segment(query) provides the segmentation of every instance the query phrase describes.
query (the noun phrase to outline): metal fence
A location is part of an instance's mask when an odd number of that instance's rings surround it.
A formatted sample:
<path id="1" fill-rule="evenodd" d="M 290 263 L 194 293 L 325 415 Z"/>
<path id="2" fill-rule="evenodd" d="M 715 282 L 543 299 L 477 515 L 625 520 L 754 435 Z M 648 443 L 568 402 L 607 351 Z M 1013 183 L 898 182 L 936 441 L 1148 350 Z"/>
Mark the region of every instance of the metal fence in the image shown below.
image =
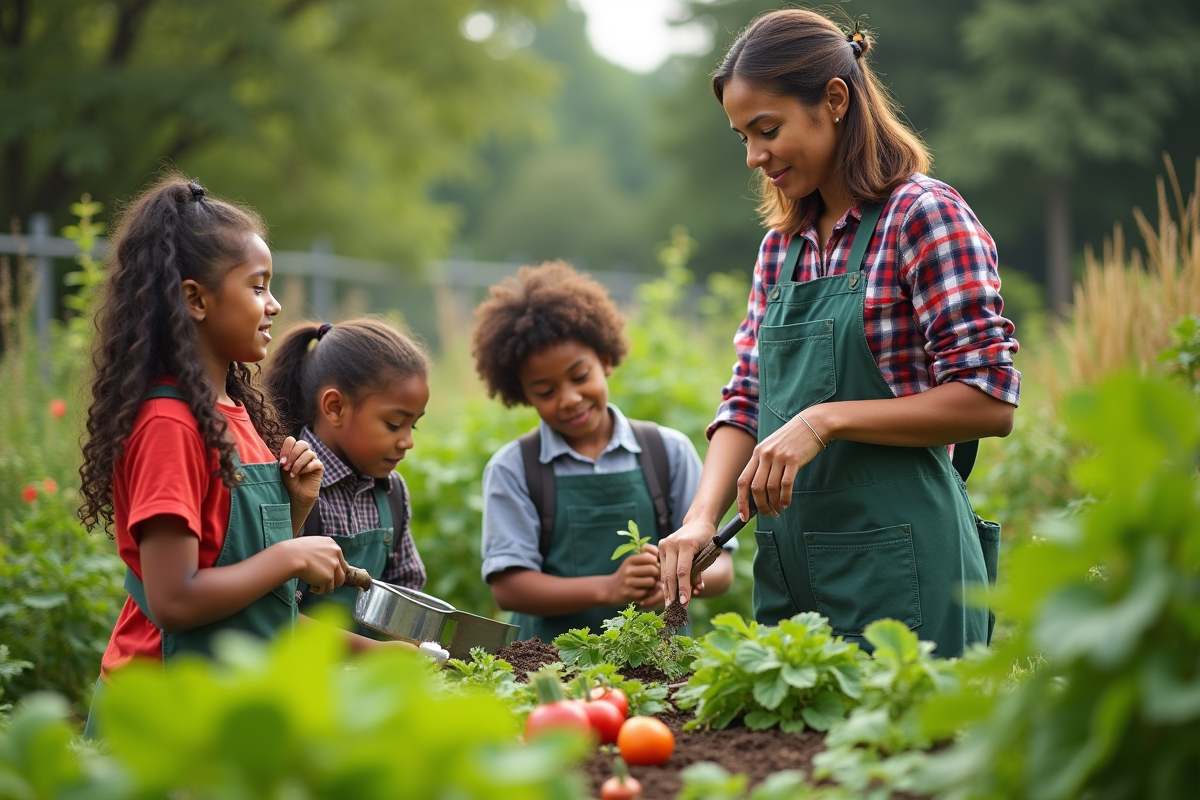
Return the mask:
<path id="1" fill-rule="evenodd" d="M 416 270 L 391 263 L 347 257 L 332 253 L 327 240 L 317 239 L 309 251 L 273 251 L 274 293 L 284 306 L 285 322 L 306 318 L 332 321 L 363 313 L 398 313 L 412 330 L 435 347 L 447 344 L 448 339 L 461 338 L 472 328 L 471 310 L 486 294 L 486 288 L 515 273 L 520 264 L 458 259 L 431 261 Z M 27 234 L 0 234 L 0 253 L 33 259 L 38 289 L 35 304 L 35 322 L 40 342 L 48 344 L 51 321 L 61 313 L 61 299 L 66 290 L 62 279 L 80 251 L 73 240 L 50 235 L 50 218 L 44 214 L 31 215 Z M 604 284 L 619 305 L 633 301 L 637 286 L 652 276 L 637 273 L 587 270 L 596 279 Z M 92 255 L 100 259 L 106 250 L 107 241 L 98 238 Z"/>

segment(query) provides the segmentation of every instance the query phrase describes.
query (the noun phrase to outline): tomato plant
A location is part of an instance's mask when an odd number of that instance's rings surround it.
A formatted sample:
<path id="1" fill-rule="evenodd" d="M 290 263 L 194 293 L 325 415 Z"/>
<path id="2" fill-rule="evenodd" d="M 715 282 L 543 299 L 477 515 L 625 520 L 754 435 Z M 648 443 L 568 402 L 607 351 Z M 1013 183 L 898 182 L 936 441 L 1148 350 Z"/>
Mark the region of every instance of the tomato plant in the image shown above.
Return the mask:
<path id="1" fill-rule="evenodd" d="M 656 718 L 635 716 L 627 720 L 618 734 L 617 744 L 622 757 L 627 763 L 635 765 L 660 765 L 669 759 L 674 749 L 674 735 L 666 725 Z"/>
<path id="2" fill-rule="evenodd" d="M 573 629 L 555 638 L 554 642 L 565 664 L 585 666 L 610 663 L 619 669 L 626 666 L 637 667 L 643 664 L 652 665 L 675 681 L 690 671 L 692 661 L 698 651 L 695 640 L 688 636 L 664 635 L 664 623 L 660 614 L 651 611 L 638 612 L 632 603 L 616 617 L 604 621 L 604 632 L 598 635 L 591 633 L 589 628 Z"/>
<path id="3" fill-rule="evenodd" d="M 527 741 L 532 741 L 552 730 L 578 733 L 584 736 L 591 736 L 593 732 L 592 726 L 583 701 L 566 699 L 561 685 L 554 676 L 546 674 L 538 674 L 533 677 L 534 687 L 540 704 L 530 712 L 525 723 L 525 734 Z"/>
<path id="4" fill-rule="evenodd" d="M 642 796 L 642 787 L 640 782 L 628 774 L 628 770 L 623 759 L 618 756 L 614 761 L 614 775 L 606 780 L 601 787 L 601 800 L 635 800 Z"/>

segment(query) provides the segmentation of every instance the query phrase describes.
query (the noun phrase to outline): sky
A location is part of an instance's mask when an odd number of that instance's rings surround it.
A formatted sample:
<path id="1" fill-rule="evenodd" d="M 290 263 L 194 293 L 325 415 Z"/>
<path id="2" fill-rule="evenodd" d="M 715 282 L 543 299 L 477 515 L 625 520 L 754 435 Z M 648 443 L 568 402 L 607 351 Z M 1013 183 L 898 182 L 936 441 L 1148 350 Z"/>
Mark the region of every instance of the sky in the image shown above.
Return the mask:
<path id="1" fill-rule="evenodd" d="M 601 56 L 634 72 L 651 72 L 672 54 L 703 52 L 707 50 L 710 34 L 704 27 L 695 24 L 681 27 L 670 26 L 669 21 L 681 16 L 682 4 L 677 0 L 571 0 L 572 5 L 581 8 L 587 16 L 587 34 L 594 48 Z"/>

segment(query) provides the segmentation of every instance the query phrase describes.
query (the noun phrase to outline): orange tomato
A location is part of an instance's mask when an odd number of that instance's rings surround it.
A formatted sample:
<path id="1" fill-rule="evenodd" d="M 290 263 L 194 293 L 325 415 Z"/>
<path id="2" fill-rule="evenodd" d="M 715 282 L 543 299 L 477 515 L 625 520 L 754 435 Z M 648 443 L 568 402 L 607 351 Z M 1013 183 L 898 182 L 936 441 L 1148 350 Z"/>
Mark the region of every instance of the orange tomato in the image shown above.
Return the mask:
<path id="1" fill-rule="evenodd" d="M 674 735 L 664 723 L 654 717 L 636 716 L 628 719 L 621 728 L 617 739 L 617 743 L 621 756 L 628 764 L 639 765 L 655 765 L 664 763 L 670 758 L 674 747 Z"/>

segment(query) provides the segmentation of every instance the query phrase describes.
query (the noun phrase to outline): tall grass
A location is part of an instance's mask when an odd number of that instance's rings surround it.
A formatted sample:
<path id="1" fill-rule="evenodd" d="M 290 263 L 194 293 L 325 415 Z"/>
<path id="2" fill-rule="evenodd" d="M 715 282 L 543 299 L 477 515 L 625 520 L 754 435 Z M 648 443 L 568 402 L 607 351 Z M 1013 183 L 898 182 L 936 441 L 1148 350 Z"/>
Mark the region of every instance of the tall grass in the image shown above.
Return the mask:
<path id="1" fill-rule="evenodd" d="M 1135 367 L 1145 372 L 1153 368 L 1161 352 L 1171 344 L 1170 331 L 1179 318 L 1200 313 L 1200 158 L 1196 163 L 1195 183 L 1186 202 L 1172 160 L 1165 155 L 1166 176 L 1157 178 L 1158 222 L 1153 226 L 1139 208 L 1133 212 L 1143 243 L 1142 249 L 1127 249 L 1122 226 L 1116 223 L 1112 237 L 1105 239 L 1099 258 L 1090 246 L 1085 250 L 1085 271 L 1075 288 L 1073 309 L 1068 317 L 1056 326 L 1056 337 L 1063 347 L 1063 370 L 1041 369 L 1053 396 L 1062 394 L 1064 377 L 1073 384 L 1094 382 L 1122 368 Z"/>

